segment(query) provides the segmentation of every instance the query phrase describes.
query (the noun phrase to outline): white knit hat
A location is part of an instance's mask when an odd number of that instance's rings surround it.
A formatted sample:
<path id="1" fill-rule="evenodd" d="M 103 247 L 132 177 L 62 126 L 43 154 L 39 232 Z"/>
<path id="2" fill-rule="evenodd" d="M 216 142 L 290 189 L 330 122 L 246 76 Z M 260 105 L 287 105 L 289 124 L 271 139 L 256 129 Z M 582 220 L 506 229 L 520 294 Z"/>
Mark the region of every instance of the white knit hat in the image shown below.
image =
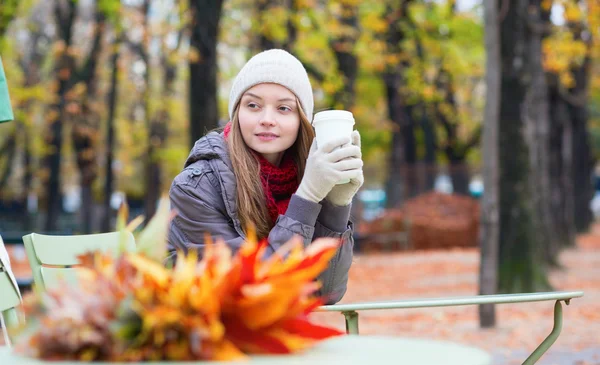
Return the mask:
<path id="1" fill-rule="evenodd" d="M 232 118 L 233 111 L 245 91 L 258 84 L 265 83 L 275 83 L 286 87 L 296 95 L 309 121 L 312 121 L 312 116 L 314 105 L 312 89 L 308 75 L 302 63 L 295 57 L 286 51 L 279 49 L 271 49 L 257 54 L 250 59 L 242 68 L 234 80 L 230 93 L 228 110 L 230 119 Z"/>

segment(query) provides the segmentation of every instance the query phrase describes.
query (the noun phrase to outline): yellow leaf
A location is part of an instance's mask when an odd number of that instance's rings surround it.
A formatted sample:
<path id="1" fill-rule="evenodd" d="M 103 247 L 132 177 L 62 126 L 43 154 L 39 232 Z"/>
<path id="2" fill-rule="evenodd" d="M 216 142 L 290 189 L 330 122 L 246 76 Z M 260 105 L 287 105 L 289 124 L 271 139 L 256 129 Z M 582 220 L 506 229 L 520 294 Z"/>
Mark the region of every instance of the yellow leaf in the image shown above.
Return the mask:
<path id="1" fill-rule="evenodd" d="M 154 280 L 157 285 L 164 287 L 168 283 L 169 279 L 169 273 L 163 265 L 157 262 L 151 260 L 143 256 L 136 254 L 128 254 L 127 259 L 138 271 L 150 277 Z"/>
<path id="2" fill-rule="evenodd" d="M 145 256 L 158 262 L 162 261 L 166 257 L 167 247 L 167 237 L 169 225 L 174 213 L 171 213 L 169 207 L 169 200 L 164 195 L 160 201 L 159 205 L 155 214 L 136 240 L 137 242 L 137 251 L 144 254 Z"/>
<path id="3" fill-rule="evenodd" d="M 308 338 L 291 334 L 284 330 L 277 328 L 275 328 L 267 332 L 269 335 L 276 338 L 285 344 L 285 346 L 293 352 L 304 349 L 313 343 L 315 341 Z"/>
<path id="4" fill-rule="evenodd" d="M 213 349 L 212 347 L 213 360 L 217 361 L 236 360 L 244 360 L 248 358 L 244 353 L 237 348 L 234 344 L 227 340 L 224 340 L 214 345 Z"/>
<path id="5" fill-rule="evenodd" d="M 141 216 L 138 216 L 130 222 L 129 222 L 125 228 L 126 231 L 129 232 L 134 232 L 143 222 L 145 218 L 143 215 L 139 215 Z"/>

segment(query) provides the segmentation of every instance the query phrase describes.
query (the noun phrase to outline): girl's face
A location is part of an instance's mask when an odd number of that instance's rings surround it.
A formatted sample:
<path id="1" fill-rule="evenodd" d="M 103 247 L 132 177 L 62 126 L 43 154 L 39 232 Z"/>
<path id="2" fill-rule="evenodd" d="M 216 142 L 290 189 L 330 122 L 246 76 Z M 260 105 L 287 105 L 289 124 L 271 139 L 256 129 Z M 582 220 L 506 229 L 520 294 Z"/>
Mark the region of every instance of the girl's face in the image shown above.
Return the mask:
<path id="1" fill-rule="evenodd" d="M 246 144 L 252 149 L 257 152 L 274 165 L 279 165 L 284 152 L 294 144 L 298 135 L 300 124 L 300 118 L 295 95 L 288 89 L 278 84 L 264 83 L 255 86 L 246 91 L 241 98 L 238 115 L 241 133 Z"/>

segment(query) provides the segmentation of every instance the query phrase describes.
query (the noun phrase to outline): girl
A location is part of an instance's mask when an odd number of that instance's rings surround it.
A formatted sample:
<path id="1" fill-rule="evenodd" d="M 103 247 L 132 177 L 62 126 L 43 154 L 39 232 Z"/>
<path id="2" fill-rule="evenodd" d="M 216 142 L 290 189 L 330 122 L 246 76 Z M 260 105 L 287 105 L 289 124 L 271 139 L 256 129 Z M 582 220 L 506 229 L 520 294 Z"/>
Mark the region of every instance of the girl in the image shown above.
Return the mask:
<path id="1" fill-rule="evenodd" d="M 174 179 L 170 191 L 171 206 L 179 213 L 171 223 L 168 241 L 171 261 L 179 250 L 202 249 L 205 232 L 223 239 L 235 251 L 246 238 L 245 228 L 252 224 L 256 227 L 258 238 L 268 238 L 268 255 L 296 235 L 302 237 L 305 247 L 318 237 L 342 238 L 342 244 L 326 271 L 319 278 L 322 284 L 321 293 L 329 304 L 339 301 L 345 293 L 353 249 L 353 226 L 349 219 L 351 200 L 364 181 L 363 175 L 359 133 L 355 131 L 351 138 L 342 137 L 322 146 L 317 147 L 312 126 L 313 100 L 312 88 L 306 71 L 300 61 L 286 51 L 274 49 L 257 54 L 250 59 L 235 78 L 229 98 L 229 122 L 222 132 L 211 132 L 198 140 L 188 157 L 183 171 Z M 335 184 L 345 178 L 351 182 L 341 185 Z"/>

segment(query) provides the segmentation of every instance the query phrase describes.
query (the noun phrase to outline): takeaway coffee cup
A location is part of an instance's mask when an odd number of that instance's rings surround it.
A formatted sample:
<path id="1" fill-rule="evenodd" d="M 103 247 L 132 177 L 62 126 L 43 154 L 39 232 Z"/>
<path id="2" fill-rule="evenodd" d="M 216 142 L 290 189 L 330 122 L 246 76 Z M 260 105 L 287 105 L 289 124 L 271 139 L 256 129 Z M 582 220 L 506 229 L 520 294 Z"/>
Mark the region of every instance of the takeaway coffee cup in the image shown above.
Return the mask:
<path id="1" fill-rule="evenodd" d="M 355 121 L 352 113 L 344 110 L 329 110 L 316 113 L 313 120 L 313 126 L 315 130 L 317 145 L 318 148 L 334 138 L 345 135 L 351 137 Z M 346 179 L 338 182 L 337 184 L 344 184 L 350 181 Z"/>

